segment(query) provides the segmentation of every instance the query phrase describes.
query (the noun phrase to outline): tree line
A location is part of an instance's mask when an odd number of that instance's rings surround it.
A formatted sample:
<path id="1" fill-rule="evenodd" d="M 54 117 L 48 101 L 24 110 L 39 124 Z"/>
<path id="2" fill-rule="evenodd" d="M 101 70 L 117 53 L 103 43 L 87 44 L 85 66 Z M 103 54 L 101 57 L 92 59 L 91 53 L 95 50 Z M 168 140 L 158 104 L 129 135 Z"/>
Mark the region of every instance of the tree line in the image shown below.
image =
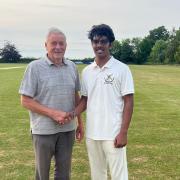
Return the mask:
<path id="1" fill-rule="evenodd" d="M 111 54 L 117 59 L 125 63 L 130 64 L 180 64 L 180 27 L 178 30 L 174 29 L 171 30 L 173 31 L 169 31 L 164 27 L 166 26 L 161 26 L 159 27 L 149 31 L 148 35 L 143 38 L 136 37 L 131 39 L 125 39 L 120 41 L 116 40 L 113 42 L 111 50 Z M 25 62 L 29 62 L 35 59 L 36 58 L 22 58 L 22 57 L 20 53 L 17 49 L 15 45 L 9 42 L 6 42 L 3 48 L 0 49 L 0 58 L 1 56 L 0 62 L 10 63 Z M 92 62 L 94 58 L 86 58 L 82 59 L 72 59 L 74 60 L 84 62 Z"/>
<path id="2" fill-rule="evenodd" d="M 177 30 L 173 29 L 172 31 L 168 31 L 163 25 L 159 27 L 149 31 L 149 33 L 146 37 L 142 38 L 139 38 L 125 39 L 121 41 L 116 40 L 113 44 L 111 50 L 111 54 L 119 60 L 126 63 L 141 64 L 180 64 L 180 28 Z"/>

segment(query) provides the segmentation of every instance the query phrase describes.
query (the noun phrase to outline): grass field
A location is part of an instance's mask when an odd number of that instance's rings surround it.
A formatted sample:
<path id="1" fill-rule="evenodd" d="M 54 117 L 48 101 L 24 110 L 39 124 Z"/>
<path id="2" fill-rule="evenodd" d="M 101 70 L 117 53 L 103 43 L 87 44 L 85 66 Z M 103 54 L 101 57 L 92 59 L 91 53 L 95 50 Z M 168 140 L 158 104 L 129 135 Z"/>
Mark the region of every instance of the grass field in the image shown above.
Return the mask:
<path id="1" fill-rule="evenodd" d="M 128 147 L 127 148 L 128 157 L 129 179 L 132 180 L 180 180 L 180 66 L 138 66 L 134 65 L 130 67 L 134 77 L 136 91 L 135 98 L 135 106 L 134 113 L 129 133 Z M 18 66 L 24 66 L 26 65 L 12 64 L 0 64 L 0 180 L 33 180 L 34 172 L 34 156 L 29 129 L 29 121 L 28 112 L 20 106 L 20 98 L 18 94 L 19 85 L 25 68 L 13 69 L 1 69 L 5 67 Z M 90 173 L 86 149 L 84 141 L 80 144 L 76 143 L 74 147 L 72 165 L 72 180 L 90 180 Z M 78 70 L 82 71 L 83 65 L 80 65 Z M 53 168 L 51 171 L 51 178 L 52 174 Z"/>

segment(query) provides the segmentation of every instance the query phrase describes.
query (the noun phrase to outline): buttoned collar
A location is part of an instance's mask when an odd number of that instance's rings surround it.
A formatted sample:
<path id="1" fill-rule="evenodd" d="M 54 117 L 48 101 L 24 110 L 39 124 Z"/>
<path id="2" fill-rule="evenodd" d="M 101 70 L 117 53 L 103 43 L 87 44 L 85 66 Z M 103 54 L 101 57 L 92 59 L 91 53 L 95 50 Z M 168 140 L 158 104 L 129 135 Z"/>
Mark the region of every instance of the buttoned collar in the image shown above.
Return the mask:
<path id="1" fill-rule="evenodd" d="M 48 64 L 50 66 L 55 65 L 48 57 L 46 54 L 45 60 Z M 63 65 L 68 65 L 67 61 L 64 57 L 63 60 Z"/>
<path id="2" fill-rule="evenodd" d="M 112 55 L 111 57 L 101 69 L 108 68 L 110 68 L 112 66 L 114 59 Z M 95 61 L 94 59 L 94 62 L 92 64 L 93 67 L 95 68 L 99 67 Z"/>

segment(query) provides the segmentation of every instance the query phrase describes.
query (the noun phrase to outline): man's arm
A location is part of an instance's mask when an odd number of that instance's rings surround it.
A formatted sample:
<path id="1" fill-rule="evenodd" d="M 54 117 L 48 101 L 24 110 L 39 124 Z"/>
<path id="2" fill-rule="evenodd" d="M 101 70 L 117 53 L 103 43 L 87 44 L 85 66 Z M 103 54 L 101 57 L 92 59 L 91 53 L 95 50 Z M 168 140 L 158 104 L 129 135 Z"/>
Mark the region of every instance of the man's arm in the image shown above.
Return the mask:
<path id="1" fill-rule="evenodd" d="M 78 125 L 76 131 L 76 138 L 79 142 L 80 141 L 83 139 L 84 133 L 83 123 L 80 112 L 77 116 L 78 121 Z M 80 97 L 78 92 L 75 92 L 75 102 L 76 108 L 80 102 Z"/>
<path id="2" fill-rule="evenodd" d="M 120 147 L 124 147 L 127 143 L 127 136 L 128 130 L 130 123 L 133 111 L 133 94 L 130 94 L 123 96 L 124 104 L 123 115 L 122 119 L 122 123 L 121 128 L 119 133 L 116 137 L 114 143 L 115 147 L 120 148 Z"/>
<path id="3" fill-rule="evenodd" d="M 86 110 L 87 104 L 87 97 L 85 96 L 81 96 L 81 98 L 78 105 L 75 109 L 75 113 L 74 111 L 75 115 L 77 115 L 78 117 L 79 114 Z"/>
<path id="4" fill-rule="evenodd" d="M 22 106 L 29 110 L 30 110 L 34 112 L 42 115 L 47 116 L 59 123 L 62 124 L 67 123 L 65 122 L 66 120 L 69 121 L 66 118 L 68 114 L 65 112 L 49 108 L 41 104 L 37 101 L 30 97 L 29 96 L 21 95 L 21 102 Z"/>

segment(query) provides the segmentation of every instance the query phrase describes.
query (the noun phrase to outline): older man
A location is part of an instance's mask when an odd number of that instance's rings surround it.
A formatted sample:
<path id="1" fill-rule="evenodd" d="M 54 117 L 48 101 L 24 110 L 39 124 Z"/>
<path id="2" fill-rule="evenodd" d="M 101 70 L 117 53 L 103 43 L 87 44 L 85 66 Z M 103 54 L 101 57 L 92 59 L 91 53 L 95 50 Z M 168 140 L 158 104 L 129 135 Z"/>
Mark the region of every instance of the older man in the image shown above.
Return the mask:
<path id="1" fill-rule="evenodd" d="M 48 180 L 49 176 L 50 166 L 52 157 L 54 156 L 55 162 L 55 166 L 54 179 L 59 180 L 69 180 L 70 178 L 71 163 L 72 149 L 75 137 L 75 132 L 76 124 L 75 120 L 71 120 L 67 112 L 71 112 L 75 107 L 79 100 L 78 92 L 80 87 L 78 72 L 74 63 L 64 58 L 65 51 L 67 46 L 65 34 L 56 28 L 51 28 L 48 33 L 45 44 L 47 55 L 43 58 L 31 62 L 27 67 L 20 88 L 19 92 L 21 95 L 21 104 L 30 111 L 30 123 L 35 153 L 36 165 L 36 180 Z M 78 118 L 78 126 L 76 130 L 76 136 L 80 141 L 83 136 L 83 127 L 80 115 Z"/>

